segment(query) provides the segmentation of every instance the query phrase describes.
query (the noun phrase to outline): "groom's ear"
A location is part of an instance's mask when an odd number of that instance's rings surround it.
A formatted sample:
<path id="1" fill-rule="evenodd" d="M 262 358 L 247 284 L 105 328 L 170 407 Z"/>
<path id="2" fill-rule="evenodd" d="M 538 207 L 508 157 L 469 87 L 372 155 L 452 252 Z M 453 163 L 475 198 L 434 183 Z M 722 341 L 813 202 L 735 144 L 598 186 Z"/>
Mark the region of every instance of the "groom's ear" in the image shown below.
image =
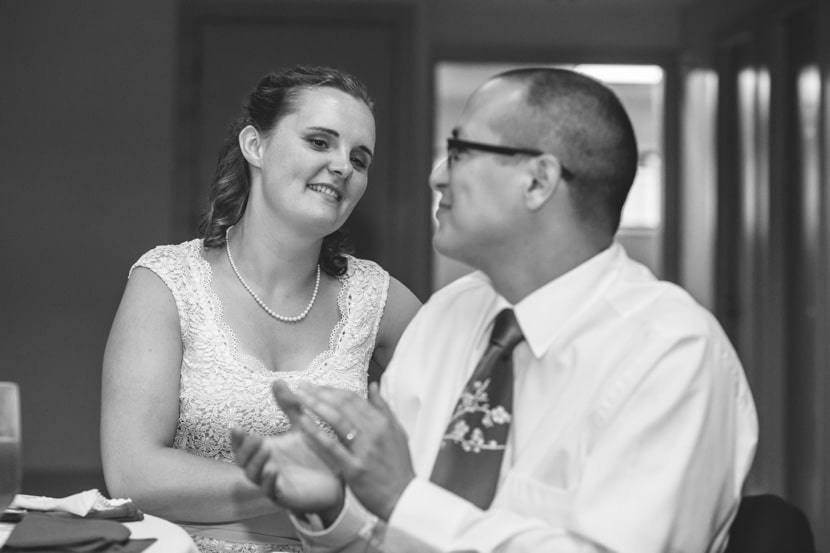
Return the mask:
<path id="1" fill-rule="evenodd" d="M 238 136 L 238 141 L 241 152 L 249 164 L 253 167 L 261 168 L 264 148 L 263 140 L 261 135 L 257 129 L 252 125 L 248 125 L 241 130 Z"/>
<path id="2" fill-rule="evenodd" d="M 551 201 L 562 182 L 562 168 L 557 158 L 551 154 L 544 154 L 530 161 L 525 178 L 525 185 L 523 189 L 525 204 L 530 211 L 537 211 Z"/>

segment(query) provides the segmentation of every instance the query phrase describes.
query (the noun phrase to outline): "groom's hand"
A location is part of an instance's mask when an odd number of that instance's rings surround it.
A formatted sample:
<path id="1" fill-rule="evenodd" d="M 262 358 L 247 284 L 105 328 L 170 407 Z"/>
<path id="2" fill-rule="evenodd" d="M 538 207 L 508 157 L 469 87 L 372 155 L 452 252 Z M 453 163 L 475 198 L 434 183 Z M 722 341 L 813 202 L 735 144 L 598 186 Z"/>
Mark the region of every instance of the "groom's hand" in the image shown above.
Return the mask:
<path id="1" fill-rule="evenodd" d="M 293 399 L 299 398 L 303 405 L 312 411 L 333 429 L 339 439 L 334 439 L 307 417 L 299 421 L 300 428 L 314 443 L 314 449 L 336 472 L 342 475 L 352 492 L 366 508 L 382 519 L 388 521 L 402 493 L 415 476 L 411 461 L 406 433 L 384 400 L 380 396 L 377 385 L 373 383 L 370 387 L 368 401 L 348 391 L 328 387 L 301 385 Z M 283 409 L 283 393 L 291 393 L 284 384 L 275 384 L 274 390 L 277 401 Z"/>
<path id="2" fill-rule="evenodd" d="M 288 390 L 282 394 L 281 406 L 292 422 L 292 429 L 284 434 L 270 437 L 248 434 L 239 429 L 232 429 L 231 440 L 236 464 L 244 470 L 246 477 L 259 487 L 267 497 L 284 508 L 300 513 L 319 513 L 324 521 L 332 521 L 342 509 L 344 498 L 344 487 L 341 477 L 314 450 L 315 444 L 300 429 L 303 419 L 308 419 L 296 397 Z M 309 424 L 318 425 L 309 419 Z"/>

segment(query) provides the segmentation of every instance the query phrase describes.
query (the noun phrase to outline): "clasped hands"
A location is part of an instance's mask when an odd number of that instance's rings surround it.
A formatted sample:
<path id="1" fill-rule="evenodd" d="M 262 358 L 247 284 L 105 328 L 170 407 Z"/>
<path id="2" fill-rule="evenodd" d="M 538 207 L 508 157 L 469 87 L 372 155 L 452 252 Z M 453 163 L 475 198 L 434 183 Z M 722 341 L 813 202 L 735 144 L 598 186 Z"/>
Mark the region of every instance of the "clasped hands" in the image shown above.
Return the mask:
<path id="1" fill-rule="evenodd" d="M 380 394 L 376 383 L 369 384 L 368 401 L 351 392 L 330 387 L 301 384 L 295 393 L 283 382 L 276 381 L 273 385 L 274 398 L 292 423 L 291 430 L 278 436 L 266 437 L 247 434 L 237 428 L 232 431 L 232 446 L 237 464 L 244 469 L 246 476 L 277 504 L 298 514 L 314 513 L 319 515 L 326 526 L 330 525 L 342 510 L 347 485 L 364 507 L 383 520 L 388 520 L 398 500 L 414 475 L 405 432 Z M 308 414 L 309 410 L 334 431 L 335 437 L 329 434 Z"/>

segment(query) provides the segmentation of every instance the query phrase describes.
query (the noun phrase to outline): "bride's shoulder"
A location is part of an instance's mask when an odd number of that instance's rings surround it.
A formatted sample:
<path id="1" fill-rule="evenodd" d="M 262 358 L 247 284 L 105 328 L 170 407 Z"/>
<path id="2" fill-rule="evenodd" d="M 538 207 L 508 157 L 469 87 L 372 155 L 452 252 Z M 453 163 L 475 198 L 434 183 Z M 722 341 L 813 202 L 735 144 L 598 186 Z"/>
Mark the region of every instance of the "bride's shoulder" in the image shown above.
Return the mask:
<path id="1" fill-rule="evenodd" d="M 175 275 L 192 272 L 196 268 L 200 268 L 204 261 L 202 254 L 203 245 L 201 239 L 195 239 L 183 243 L 162 245 L 156 246 L 140 256 L 130 269 L 130 275 L 139 267 L 147 269 L 161 276 L 170 275 Z"/>
<path id="2" fill-rule="evenodd" d="M 388 281 L 389 277 L 389 273 L 376 262 L 371 260 L 358 258 L 347 254 L 348 265 L 345 277 L 356 280 L 367 279 L 374 281 Z"/>
<path id="3" fill-rule="evenodd" d="M 199 238 L 177 244 L 170 244 L 158 245 L 141 255 L 137 263 L 146 262 L 152 262 L 156 263 L 165 261 L 170 262 L 181 261 L 198 255 L 202 247 L 202 242 Z"/>

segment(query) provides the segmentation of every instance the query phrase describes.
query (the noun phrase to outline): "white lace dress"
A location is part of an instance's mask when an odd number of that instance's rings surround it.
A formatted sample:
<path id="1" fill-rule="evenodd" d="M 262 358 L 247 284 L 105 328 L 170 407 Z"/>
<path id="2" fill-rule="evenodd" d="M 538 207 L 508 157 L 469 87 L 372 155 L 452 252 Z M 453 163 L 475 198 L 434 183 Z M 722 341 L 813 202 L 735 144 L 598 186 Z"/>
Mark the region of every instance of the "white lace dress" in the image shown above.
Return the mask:
<path id="1" fill-rule="evenodd" d="M 273 400 L 270 386 L 275 379 L 283 379 L 292 388 L 301 382 L 311 382 L 351 390 L 365 397 L 367 393 L 367 373 L 388 291 L 389 275 L 374 262 L 349 257 L 347 274 L 339 278 L 342 284 L 338 299 L 340 319 L 330 336 L 328 349 L 320 353 L 304 371 L 271 372 L 257 359 L 240 350 L 234 332 L 224 321 L 222 305 L 212 286 L 212 269 L 204 258 L 202 241 L 198 239 L 176 245 L 159 246 L 143 255 L 132 267 L 145 267 L 158 275 L 171 291 L 178 309 L 183 347 L 180 387 L 180 412 L 173 446 L 200 456 L 233 463 L 229 430 L 234 426 L 263 435 L 276 435 L 289 429 L 289 421 Z M 185 526 L 202 552 L 249 552 L 302 551 L 285 516 L 275 515 L 224 525 Z"/>

